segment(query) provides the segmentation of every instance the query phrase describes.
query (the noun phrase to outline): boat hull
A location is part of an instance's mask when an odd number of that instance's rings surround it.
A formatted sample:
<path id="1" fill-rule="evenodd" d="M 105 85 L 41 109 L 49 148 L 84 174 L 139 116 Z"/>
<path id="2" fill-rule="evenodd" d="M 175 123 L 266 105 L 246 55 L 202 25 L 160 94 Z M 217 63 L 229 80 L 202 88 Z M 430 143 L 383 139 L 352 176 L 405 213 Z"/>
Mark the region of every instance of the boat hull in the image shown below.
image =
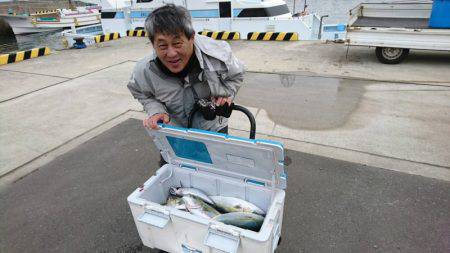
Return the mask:
<path id="1" fill-rule="evenodd" d="M 14 33 L 14 34 L 18 35 L 43 32 L 54 31 L 60 29 L 69 28 L 73 26 L 78 27 L 92 25 L 100 23 L 100 18 L 99 14 L 97 15 L 88 15 L 68 17 L 63 17 L 58 21 L 38 22 L 34 22 L 30 17 L 24 16 L 0 15 L 11 27 Z"/>

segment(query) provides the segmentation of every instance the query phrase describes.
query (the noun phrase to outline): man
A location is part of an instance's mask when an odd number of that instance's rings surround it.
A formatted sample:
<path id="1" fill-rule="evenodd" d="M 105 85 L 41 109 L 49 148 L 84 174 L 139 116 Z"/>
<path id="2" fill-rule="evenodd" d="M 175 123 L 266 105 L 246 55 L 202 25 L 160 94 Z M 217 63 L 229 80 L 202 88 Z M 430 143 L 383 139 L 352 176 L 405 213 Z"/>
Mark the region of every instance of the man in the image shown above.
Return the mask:
<path id="1" fill-rule="evenodd" d="M 217 106 L 230 105 L 243 81 L 244 66 L 234 57 L 228 44 L 222 41 L 216 41 L 207 37 L 195 34 L 189 13 L 184 7 L 169 4 L 153 11 L 145 21 L 145 27 L 154 50 L 154 54 L 141 60 L 137 63 L 128 86 L 132 94 L 143 106 L 148 116 L 143 122 L 145 127 L 156 129 L 158 122 L 168 123 L 183 127 L 187 127 L 189 115 L 199 99 L 209 99 Z M 193 119 L 193 128 L 228 133 L 227 118 L 219 116 L 212 120 L 205 120 L 201 113 L 197 113 Z"/>

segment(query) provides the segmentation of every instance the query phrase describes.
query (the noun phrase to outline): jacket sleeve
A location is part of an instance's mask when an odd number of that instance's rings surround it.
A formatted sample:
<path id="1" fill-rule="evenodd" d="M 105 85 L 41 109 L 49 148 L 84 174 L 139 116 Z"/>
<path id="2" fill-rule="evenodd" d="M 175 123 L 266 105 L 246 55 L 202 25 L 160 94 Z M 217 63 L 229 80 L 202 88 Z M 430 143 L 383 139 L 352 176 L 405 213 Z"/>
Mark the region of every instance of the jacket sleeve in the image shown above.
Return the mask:
<path id="1" fill-rule="evenodd" d="M 229 44 L 223 41 L 216 41 L 209 38 L 198 36 L 199 37 L 196 45 L 202 50 L 202 54 L 206 77 L 211 90 L 211 94 L 214 96 L 230 97 L 234 98 L 243 82 L 244 73 L 245 71 L 244 64 L 235 57 Z"/>
<path id="2" fill-rule="evenodd" d="M 144 84 L 138 82 L 138 78 L 136 78 L 136 69 L 134 73 L 133 73 L 127 86 L 131 93 L 133 97 L 139 101 L 143 105 L 143 109 L 146 111 L 147 115 L 151 116 L 160 113 L 168 113 L 163 103 L 157 100 L 154 95 L 154 90 L 150 88 L 144 91 Z M 152 86 L 147 83 L 147 88 Z"/>
<path id="3" fill-rule="evenodd" d="M 220 75 L 219 78 L 221 82 L 221 83 L 225 88 L 226 91 L 227 89 L 227 93 L 231 95 L 228 96 L 231 97 L 234 99 L 237 93 L 243 82 L 244 74 L 243 72 L 239 72 L 241 73 L 237 73 L 232 76 L 228 75 Z"/>
<path id="4" fill-rule="evenodd" d="M 223 62 L 217 59 L 213 58 L 208 58 L 206 64 L 209 65 L 207 70 L 205 70 L 205 76 L 208 81 L 212 96 L 219 97 L 230 97 L 235 98 L 236 95 L 243 82 L 244 74 L 244 65 L 231 54 L 232 59 L 227 62 Z"/>
<path id="5" fill-rule="evenodd" d="M 244 77 L 244 65 L 233 55 L 231 55 L 231 64 L 228 65 L 228 71 L 224 74 L 219 77 L 221 79 L 222 83 L 231 94 L 230 98 L 231 97 L 234 99 L 239 89 L 243 83 Z"/>

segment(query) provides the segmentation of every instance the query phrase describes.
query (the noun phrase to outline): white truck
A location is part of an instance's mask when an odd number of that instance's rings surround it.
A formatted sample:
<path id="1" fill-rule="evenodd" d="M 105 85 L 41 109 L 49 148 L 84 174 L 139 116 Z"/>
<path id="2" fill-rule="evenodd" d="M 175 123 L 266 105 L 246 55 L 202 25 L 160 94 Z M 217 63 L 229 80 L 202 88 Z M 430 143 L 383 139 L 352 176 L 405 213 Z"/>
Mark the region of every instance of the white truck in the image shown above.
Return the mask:
<path id="1" fill-rule="evenodd" d="M 409 49 L 430 50 L 437 50 L 450 51 L 450 29 L 434 29 L 429 27 L 429 20 L 432 8 L 432 2 L 428 2 L 416 3 L 362 3 L 350 11 L 350 18 L 347 29 L 346 44 L 350 46 L 361 46 L 376 47 L 376 55 L 379 61 L 386 64 L 395 64 L 399 63 L 405 59 L 409 53 Z"/>

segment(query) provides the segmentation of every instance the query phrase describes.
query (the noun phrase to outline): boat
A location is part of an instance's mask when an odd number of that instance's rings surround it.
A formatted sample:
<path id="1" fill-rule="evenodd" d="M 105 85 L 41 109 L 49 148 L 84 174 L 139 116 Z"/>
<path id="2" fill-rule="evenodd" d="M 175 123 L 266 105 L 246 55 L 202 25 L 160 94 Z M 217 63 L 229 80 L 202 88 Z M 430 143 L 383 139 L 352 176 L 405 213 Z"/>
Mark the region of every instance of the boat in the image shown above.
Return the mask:
<path id="1" fill-rule="evenodd" d="M 316 14 L 309 14 L 293 16 L 286 4 L 284 0 L 230 0 L 226 1 L 222 0 L 102 0 L 100 5 L 102 9 L 101 20 L 104 33 L 119 32 L 122 37 L 126 35 L 127 30 L 135 30 L 144 29 L 145 18 L 155 9 L 169 3 L 182 6 L 188 9 L 192 18 L 194 28 L 197 32 L 206 31 L 231 31 L 239 33 L 241 39 L 251 38 L 248 35 L 253 32 L 288 32 L 297 33 L 300 40 L 312 40 L 317 39 L 321 28 L 320 19 Z"/>
<path id="2" fill-rule="evenodd" d="M 22 34 L 26 34 L 43 32 L 56 30 L 65 28 L 76 27 L 99 24 L 101 20 L 99 9 L 97 6 L 91 7 L 87 6 L 85 7 L 78 7 L 74 10 L 70 9 L 60 9 L 40 11 L 30 14 L 21 14 L 23 15 L 14 14 L 0 15 L 11 27 L 15 35 Z"/>

